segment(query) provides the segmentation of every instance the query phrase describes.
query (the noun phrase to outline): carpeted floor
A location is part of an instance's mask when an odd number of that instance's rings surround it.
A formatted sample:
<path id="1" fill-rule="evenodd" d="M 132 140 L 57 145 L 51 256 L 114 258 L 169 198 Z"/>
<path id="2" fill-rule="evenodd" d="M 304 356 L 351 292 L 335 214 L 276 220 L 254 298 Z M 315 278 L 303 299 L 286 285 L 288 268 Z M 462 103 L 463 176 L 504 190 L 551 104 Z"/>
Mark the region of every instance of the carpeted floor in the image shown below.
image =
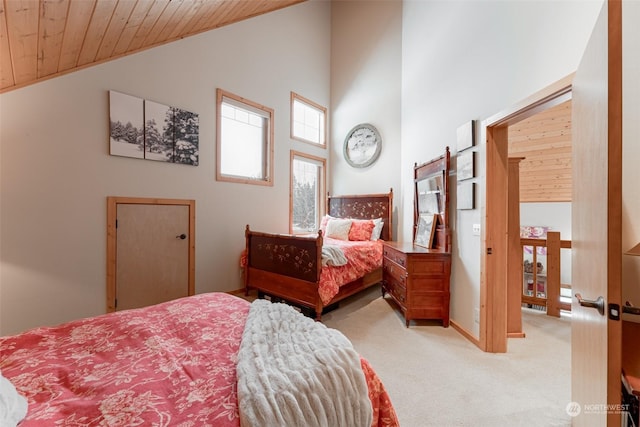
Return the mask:
<path id="1" fill-rule="evenodd" d="M 372 365 L 384 383 L 395 407 L 402 427 L 453 426 L 568 426 L 572 423 L 564 408 L 570 401 L 570 320 L 566 318 L 556 319 L 535 310 L 523 309 L 523 329 L 527 337 L 523 339 L 509 339 L 507 354 L 489 354 L 481 351 L 452 328 L 443 328 L 439 322 L 419 321 L 406 328 L 401 314 L 390 301 L 381 298 L 380 289 L 376 286 L 341 303 L 340 308 L 323 316 L 323 323 L 339 330 L 351 340 L 356 348 Z"/>

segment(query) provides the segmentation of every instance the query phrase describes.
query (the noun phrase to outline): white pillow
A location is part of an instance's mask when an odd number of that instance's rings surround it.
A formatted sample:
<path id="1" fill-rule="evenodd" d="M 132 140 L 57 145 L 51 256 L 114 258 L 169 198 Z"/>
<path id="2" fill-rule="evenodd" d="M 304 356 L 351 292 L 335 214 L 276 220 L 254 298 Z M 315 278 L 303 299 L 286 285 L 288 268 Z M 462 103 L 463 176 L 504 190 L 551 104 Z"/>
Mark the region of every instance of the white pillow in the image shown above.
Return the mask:
<path id="1" fill-rule="evenodd" d="M 333 218 L 328 221 L 326 231 L 327 237 L 343 240 L 348 240 L 349 231 L 353 222 L 349 219 L 339 219 Z"/>
<path id="2" fill-rule="evenodd" d="M 11 382 L 0 374 L 0 425 L 5 426 L 16 425 L 26 417 L 28 407 L 26 399 L 19 394 Z"/>
<path id="3" fill-rule="evenodd" d="M 330 219 L 334 219 L 335 218 L 329 215 L 324 215 L 321 220 L 319 229 L 322 230 L 323 234 L 326 235 L 326 228 L 327 224 Z"/>
<path id="4" fill-rule="evenodd" d="M 370 240 L 373 241 L 378 240 L 380 237 L 382 229 L 384 224 L 382 220 L 382 218 L 375 218 L 377 219 L 373 219 L 374 225 L 374 226 Z"/>

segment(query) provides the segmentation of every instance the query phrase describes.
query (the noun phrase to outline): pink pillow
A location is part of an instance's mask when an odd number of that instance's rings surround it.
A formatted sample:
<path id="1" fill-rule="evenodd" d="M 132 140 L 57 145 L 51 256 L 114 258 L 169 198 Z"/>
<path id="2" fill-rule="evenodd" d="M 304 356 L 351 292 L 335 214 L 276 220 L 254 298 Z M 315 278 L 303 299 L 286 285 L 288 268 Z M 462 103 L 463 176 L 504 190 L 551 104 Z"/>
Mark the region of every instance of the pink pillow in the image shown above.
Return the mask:
<path id="1" fill-rule="evenodd" d="M 356 220 L 352 220 L 352 225 L 349 231 L 348 239 L 351 241 L 365 241 L 370 240 L 375 225 L 372 220 Z"/>

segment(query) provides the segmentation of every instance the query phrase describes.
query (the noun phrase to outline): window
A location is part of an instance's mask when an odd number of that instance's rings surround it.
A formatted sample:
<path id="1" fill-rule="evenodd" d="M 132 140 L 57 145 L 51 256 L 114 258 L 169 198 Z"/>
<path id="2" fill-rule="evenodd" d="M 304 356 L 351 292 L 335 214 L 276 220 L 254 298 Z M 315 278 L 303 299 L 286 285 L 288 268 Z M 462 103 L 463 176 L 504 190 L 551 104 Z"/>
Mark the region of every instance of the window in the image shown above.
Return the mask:
<path id="1" fill-rule="evenodd" d="M 325 130 L 326 124 L 326 108 L 319 105 L 291 91 L 291 138 L 319 145 L 325 148 L 326 144 Z"/>
<path id="2" fill-rule="evenodd" d="M 321 214 L 324 202 L 323 195 L 325 191 L 325 178 L 326 160 L 318 157 L 312 156 L 294 151 L 291 151 L 290 216 L 290 233 L 299 233 L 316 232 L 319 228 Z"/>
<path id="3" fill-rule="evenodd" d="M 217 180 L 240 182 L 263 185 L 273 185 L 273 110 L 225 91 L 217 89 Z"/>

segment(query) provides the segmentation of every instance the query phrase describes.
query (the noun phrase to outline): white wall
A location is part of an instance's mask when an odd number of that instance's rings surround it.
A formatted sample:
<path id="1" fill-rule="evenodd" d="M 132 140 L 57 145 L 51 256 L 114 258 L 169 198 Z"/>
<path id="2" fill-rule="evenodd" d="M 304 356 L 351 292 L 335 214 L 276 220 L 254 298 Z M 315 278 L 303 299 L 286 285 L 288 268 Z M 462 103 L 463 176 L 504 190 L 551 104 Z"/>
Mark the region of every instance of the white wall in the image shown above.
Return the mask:
<path id="1" fill-rule="evenodd" d="M 407 0 L 403 3 L 402 114 L 401 186 L 404 195 L 400 221 L 401 237 L 409 240 L 412 222 L 411 172 L 414 162 L 421 163 L 442 154 L 446 145 L 451 147 L 452 155 L 456 155 L 456 129 L 471 119 L 482 120 L 500 112 L 575 71 L 603 1 L 454 1 L 429 1 Z M 453 260 L 451 282 L 451 319 L 477 337 L 479 333 L 479 325 L 473 321 L 473 311 L 479 308 L 480 268 L 480 238 L 472 235 L 472 224 L 481 223 L 480 210 L 484 193 L 484 141 L 478 144 L 477 202 L 475 210 L 455 212 L 455 175 L 452 179 L 451 222 L 453 229 Z"/>
<path id="2" fill-rule="evenodd" d="M 181 198 L 196 199 L 196 292 L 225 291 L 241 288 L 239 257 L 244 245 L 244 226 L 249 223 L 253 229 L 280 232 L 288 231 L 289 149 L 295 149 L 328 158 L 328 151 L 289 139 L 289 104 L 290 90 L 328 107 L 330 99 L 330 2 L 311 1 L 94 67 L 0 95 L 0 334 L 9 334 L 33 327 L 106 312 L 106 196 Z M 108 90 L 114 90 L 199 113 L 200 121 L 200 166 L 194 167 L 110 156 L 108 141 Z M 215 89 L 219 87 L 275 109 L 275 186 L 267 187 L 215 181 Z"/>
<path id="3" fill-rule="evenodd" d="M 551 202 L 547 203 L 520 203 L 520 222 L 521 226 L 539 226 L 550 227 L 550 231 L 560 232 L 560 238 L 563 240 L 571 240 L 571 210 L 572 206 L 571 202 Z M 561 275 L 560 279 L 562 284 L 571 284 L 571 249 L 561 249 Z M 546 271 L 546 255 L 542 257 L 538 256 L 538 260 L 543 262 Z M 526 258 L 531 259 L 531 255 Z"/>
<path id="4" fill-rule="evenodd" d="M 520 222 L 521 226 L 546 226 L 551 228 L 551 231 L 557 231 L 561 233 L 561 239 L 566 240 L 571 240 L 571 202 L 550 202 L 546 203 L 520 203 Z"/>
<path id="5" fill-rule="evenodd" d="M 640 242 L 640 170 L 638 166 L 640 157 L 640 90 L 640 37 L 640 30 L 638 26 L 640 19 L 640 2 L 627 0 L 623 4 L 623 178 L 622 235 L 622 251 L 627 251 Z M 640 257 L 623 256 L 622 287 L 622 302 L 629 301 L 633 302 L 636 306 L 640 306 Z M 640 316 L 623 315 L 625 320 L 640 322 Z"/>
<path id="6" fill-rule="evenodd" d="M 394 192 L 395 221 L 400 203 L 400 138 L 401 50 L 402 0 L 377 1 L 363 0 L 348 1 L 336 1 L 332 2 L 331 57 L 331 180 L 330 187 L 333 194 L 358 194 L 385 193 L 392 187 Z M 374 164 L 366 168 L 353 168 L 344 160 L 343 153 L 344 140 L 349 130 L 359 123 L 371 123 L 380 131 L 383 142 L 380 157 Z"/>

